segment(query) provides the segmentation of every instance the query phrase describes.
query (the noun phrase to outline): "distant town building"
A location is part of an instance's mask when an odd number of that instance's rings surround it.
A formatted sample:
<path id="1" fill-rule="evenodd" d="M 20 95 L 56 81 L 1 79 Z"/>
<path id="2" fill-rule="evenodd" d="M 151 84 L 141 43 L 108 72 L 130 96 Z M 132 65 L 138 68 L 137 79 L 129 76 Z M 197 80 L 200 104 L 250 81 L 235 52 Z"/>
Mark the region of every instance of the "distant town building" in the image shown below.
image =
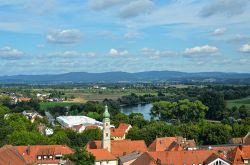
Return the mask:
<path id="1" fill-rule="evenodd" d="M 20 102 L 26 102 L 31 101 L 31 98 L 19 97 L 21 98 L 15 98 L 15 103 Z"/>
<path id="2" fill-rule="evenodd" d="M 41 116 L 38 112 L 31 110 L 25 110 L 21 113 L 25 116 L 26 116 L 27 120 L 28 119 L 33 123 L 34 122 L 36 118 L 43 118 L 43 116 Z"/>

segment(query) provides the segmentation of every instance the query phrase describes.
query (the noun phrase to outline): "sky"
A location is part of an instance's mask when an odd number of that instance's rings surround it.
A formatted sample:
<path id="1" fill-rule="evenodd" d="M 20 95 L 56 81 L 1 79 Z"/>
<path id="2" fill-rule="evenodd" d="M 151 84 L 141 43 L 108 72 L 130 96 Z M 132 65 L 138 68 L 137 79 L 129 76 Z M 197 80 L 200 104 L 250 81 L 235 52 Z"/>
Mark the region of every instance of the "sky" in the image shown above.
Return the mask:
<path id="1" fill-rule="evenodd" d="M 0 0 L 0 75 L 39 74 L 55 74 L 71 72 L 106 72 L 115 71 L 136 72 L 158 70 L 165 70 L 191 72 L 210 72 L 214 71 L 227 72 L 239 72 L 250 73 L 250 0 Z"/>

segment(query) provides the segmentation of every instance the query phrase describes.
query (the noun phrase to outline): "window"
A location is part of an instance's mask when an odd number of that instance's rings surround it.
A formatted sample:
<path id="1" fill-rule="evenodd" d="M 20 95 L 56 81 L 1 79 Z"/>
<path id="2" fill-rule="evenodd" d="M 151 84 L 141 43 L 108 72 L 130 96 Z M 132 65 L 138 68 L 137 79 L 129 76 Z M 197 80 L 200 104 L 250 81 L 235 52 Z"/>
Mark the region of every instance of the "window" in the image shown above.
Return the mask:
<path id="1" fill-rule="evenodd" d="M 38 156 L 37 159 L 40 160 L 43 158 L 40 156 Z"/>
<path id="2" fill-rule="evenodd" d="M 106 126 L 108 126 L 108 123 L 106 123 Z"/>
<path id="3" fill-rule="evenodd" d="M 106 137 L 108 137 L 108 133 L 106 133 Z"/>
<path id="4" fill-rule="evenodd" d="M 53 159 L 53 156 L 51 155 L 50 154 L 49 159 Z"/>
<path id="5" fill-rule="evenodd" d="M 44 159 L 47 159 L 47 156 L 43 156 Z"/>

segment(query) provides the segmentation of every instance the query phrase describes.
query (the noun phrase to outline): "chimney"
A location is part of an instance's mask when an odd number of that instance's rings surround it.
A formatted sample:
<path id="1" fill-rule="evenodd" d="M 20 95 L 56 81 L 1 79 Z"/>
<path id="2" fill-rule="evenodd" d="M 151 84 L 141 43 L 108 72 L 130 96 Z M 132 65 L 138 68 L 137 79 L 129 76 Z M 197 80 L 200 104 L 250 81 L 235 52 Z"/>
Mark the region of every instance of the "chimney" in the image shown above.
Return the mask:
<path id="1" fill-rule="evenodd" d="M 26 150 L 27 155 L 30 155 L 30 146 L 29 144 Z"/>
<path id="2" fill-rule="evenodd" d="M 240 147 L 239 148 L 242 152 L 243 145 L 241 144 L 238 146 Z"/>
<path id="3" fill-rule="evenodd" d="M 161 161 L 158 157 L 156 163 L 158 164 L 156 165 L 161 165 Z"/>

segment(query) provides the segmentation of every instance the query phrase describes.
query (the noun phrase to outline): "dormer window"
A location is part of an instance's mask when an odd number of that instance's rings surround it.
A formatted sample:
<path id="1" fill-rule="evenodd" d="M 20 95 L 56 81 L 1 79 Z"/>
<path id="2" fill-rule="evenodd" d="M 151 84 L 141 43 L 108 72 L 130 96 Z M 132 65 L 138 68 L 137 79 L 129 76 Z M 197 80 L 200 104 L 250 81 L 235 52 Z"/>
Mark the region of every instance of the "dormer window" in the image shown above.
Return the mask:
<path id="1" fill-rule="evenodd" d="M 43 158 L 40 156 L 38 156 L 37 159 L 40 160 Z"/>
<path id="2" fill-rule="evenodd" d="M 43 156 L 44 159 L 48 159 L 47 158 L 46 154 L 45 156 Z"/>
<path id="3" fill-rule="evenodd" d="M 53 159 L 53 156 L 51 155 L 50 154 L 49 159 Z"/>

